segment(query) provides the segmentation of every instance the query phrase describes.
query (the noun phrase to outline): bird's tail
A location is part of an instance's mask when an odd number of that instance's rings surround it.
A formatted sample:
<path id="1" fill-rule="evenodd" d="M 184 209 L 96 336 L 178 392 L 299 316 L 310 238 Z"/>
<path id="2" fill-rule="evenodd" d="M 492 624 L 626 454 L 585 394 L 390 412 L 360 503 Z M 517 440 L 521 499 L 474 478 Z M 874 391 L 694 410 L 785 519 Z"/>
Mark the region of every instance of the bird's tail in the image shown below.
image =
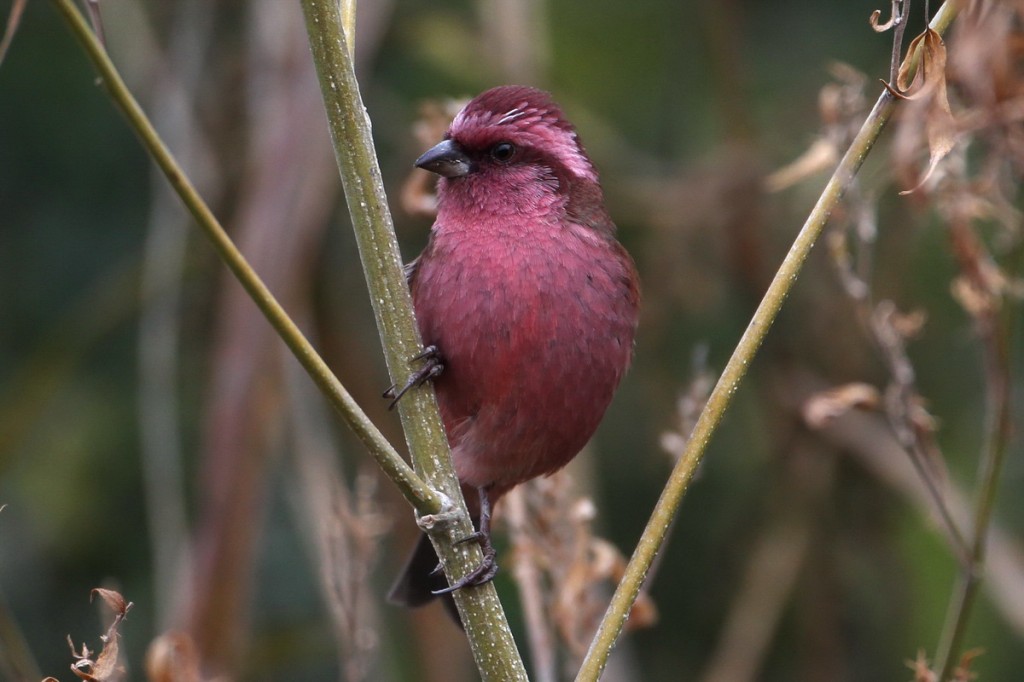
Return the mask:
<path id="1" fill-rule="evenodd" d="M 405 565 L 388 594 L 388 602 L 412 608 L 425 605 L 438 598 L 433 592 L 448 587 L 447 579 L 442 571 L 433 572 L 440 562 L 427 535 L 422 534 Z M 456 623 L 461 626 L 461 621 L 453 598 L 450 593 L 440 596 L 446 610 Z"/>
<path id="2" fill-rule="evenodd" d="M 425 605 L 437 597 L 432 592 L 445 588 L 448 584 L 443 572 L 432 573 L 438 565 L 439 560 L 427 535 L 423 533 L 420 537 L 404 567 L 392 587 L 388 595 L 388 602 L 408 607 L 416 607 Z"/>

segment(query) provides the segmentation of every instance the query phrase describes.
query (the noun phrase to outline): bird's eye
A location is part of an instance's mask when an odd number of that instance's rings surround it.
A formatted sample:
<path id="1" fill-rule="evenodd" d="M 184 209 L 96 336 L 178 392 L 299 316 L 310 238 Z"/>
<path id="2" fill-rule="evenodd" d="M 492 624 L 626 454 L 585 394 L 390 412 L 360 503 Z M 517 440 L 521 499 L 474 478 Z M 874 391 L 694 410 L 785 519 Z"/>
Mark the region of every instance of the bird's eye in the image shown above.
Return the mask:
<path id="1" fill-rule="evenodd" d="M 511 160 L 515 154 L 516 148 L 512 143 L 506 142 L 502 142 L 493 146 L 490 151 L 492 158 L 498 162 L 505 163 Z"/>

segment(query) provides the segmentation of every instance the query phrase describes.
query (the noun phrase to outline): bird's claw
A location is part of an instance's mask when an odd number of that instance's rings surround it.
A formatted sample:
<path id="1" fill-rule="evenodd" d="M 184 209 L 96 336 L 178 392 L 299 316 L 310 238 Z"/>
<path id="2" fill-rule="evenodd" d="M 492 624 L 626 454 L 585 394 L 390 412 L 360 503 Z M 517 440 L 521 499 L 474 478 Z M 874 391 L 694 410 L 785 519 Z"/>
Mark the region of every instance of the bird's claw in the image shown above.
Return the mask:
<path id="1" fill-rule="evenodd" d="M 482 585 L 492 580 L 498 572 L 498 566 L 496 560 L 496 552 L 492 544 L 490 535 L 491 507 L 489 492 L 489 487 L 479 487 L 477 490 L 480 502 L 480 514 L 479 529 L 455 542 L 456 546 L 470 542 L 478 542 L 483 553 L 483 559 L 477 567 L 448 587 L 443 589 L 431 592 L 436 596 L 450 593 L 465 587 Z"/>
<path id="2" fill-rule="evenodd" d="M 421 353 L 411 358 L 410 362 L 424 361 L 423 366 L 412 374 L 404 386 L 400 390 L 395 383 L 383 393 L 383 397 L 391 399 L 388 409 L 393 410 L 399 401 L 408 391 L 440 376 L 444 369 L 439 350 L 435 345 L 429 345 Z"/>
<path id="3" fill-rule="evenodd" d="M 431 592 L 435 595 L 441 595 L 448 594 L 465 587 L 482 585 L 493 580 L 499 569 L 496 559 L 496 552 L 491 544 L 489 536 L 478 532 L 460 540 L 455 544 L 461 544 L 466 542 L 475 541 L 480 542 L 483 553 L 483 560 L 477 567 L 448 587 L 443 589 Z"/>
<path id="4" fill-rule="evenodd" d="M 472 542 L 478 542 L 483 550 L 484 549 L 490 546 L 489 538 L 481 531 L 475 531 L 475 532 L 458 540 L 453 544 L 460 545 Z"/>

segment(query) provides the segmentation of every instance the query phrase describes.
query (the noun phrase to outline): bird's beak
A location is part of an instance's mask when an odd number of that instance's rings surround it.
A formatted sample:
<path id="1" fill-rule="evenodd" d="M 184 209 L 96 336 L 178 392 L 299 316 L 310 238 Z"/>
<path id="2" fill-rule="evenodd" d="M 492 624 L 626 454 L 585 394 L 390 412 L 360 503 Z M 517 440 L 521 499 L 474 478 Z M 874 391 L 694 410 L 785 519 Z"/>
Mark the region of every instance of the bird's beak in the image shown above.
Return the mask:
<path id="1" fill-rule="evenodd" d="M 416 159 L 415 166 L 448 178 L 461 177 L 473 171 L 473 165 L 470 159 L 459 145 L 450 139 L 445 139 Z"/>

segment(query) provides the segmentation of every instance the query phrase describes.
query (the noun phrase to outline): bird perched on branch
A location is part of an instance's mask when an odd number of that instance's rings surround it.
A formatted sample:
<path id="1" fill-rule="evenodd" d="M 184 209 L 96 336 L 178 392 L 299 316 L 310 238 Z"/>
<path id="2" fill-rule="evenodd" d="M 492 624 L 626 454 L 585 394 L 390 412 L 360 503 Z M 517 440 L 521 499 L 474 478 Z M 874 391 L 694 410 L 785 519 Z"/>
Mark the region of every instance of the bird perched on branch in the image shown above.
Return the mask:
<path id="1" fill-rule="evenodd" d="M 598 176 L 573 127 L 547 93 L 529 87 L 503 86 L 486 91 L 469 102 L 455 118 L 443 140 L 419 158 L 415 165 L 439 175 L 437 217 L 424 252 L 406 267 L 419 328 L 426 347 L 421 368 L 404 388 L 388 392 L 396 401 L 412 386 L 433 379 L 456 471 L 478 530 L 470 539 L 480 541 L 485 560 L 475 570 L 448 585 L 444 575 L 434 570 L 438 558 L 425 534 L 389 595 L 392 601 L 411 606 L 427 603 L 435 596 L 492 579 L 498 567 L 490 540 L 490 512 L 500 497 L 516 485 L 562 468 L 580 451 L 595 431 L 632 359 L 640 296 L 637 274 L 632 259 L 615 238 L 616 229 L 605 208 Z"/>

